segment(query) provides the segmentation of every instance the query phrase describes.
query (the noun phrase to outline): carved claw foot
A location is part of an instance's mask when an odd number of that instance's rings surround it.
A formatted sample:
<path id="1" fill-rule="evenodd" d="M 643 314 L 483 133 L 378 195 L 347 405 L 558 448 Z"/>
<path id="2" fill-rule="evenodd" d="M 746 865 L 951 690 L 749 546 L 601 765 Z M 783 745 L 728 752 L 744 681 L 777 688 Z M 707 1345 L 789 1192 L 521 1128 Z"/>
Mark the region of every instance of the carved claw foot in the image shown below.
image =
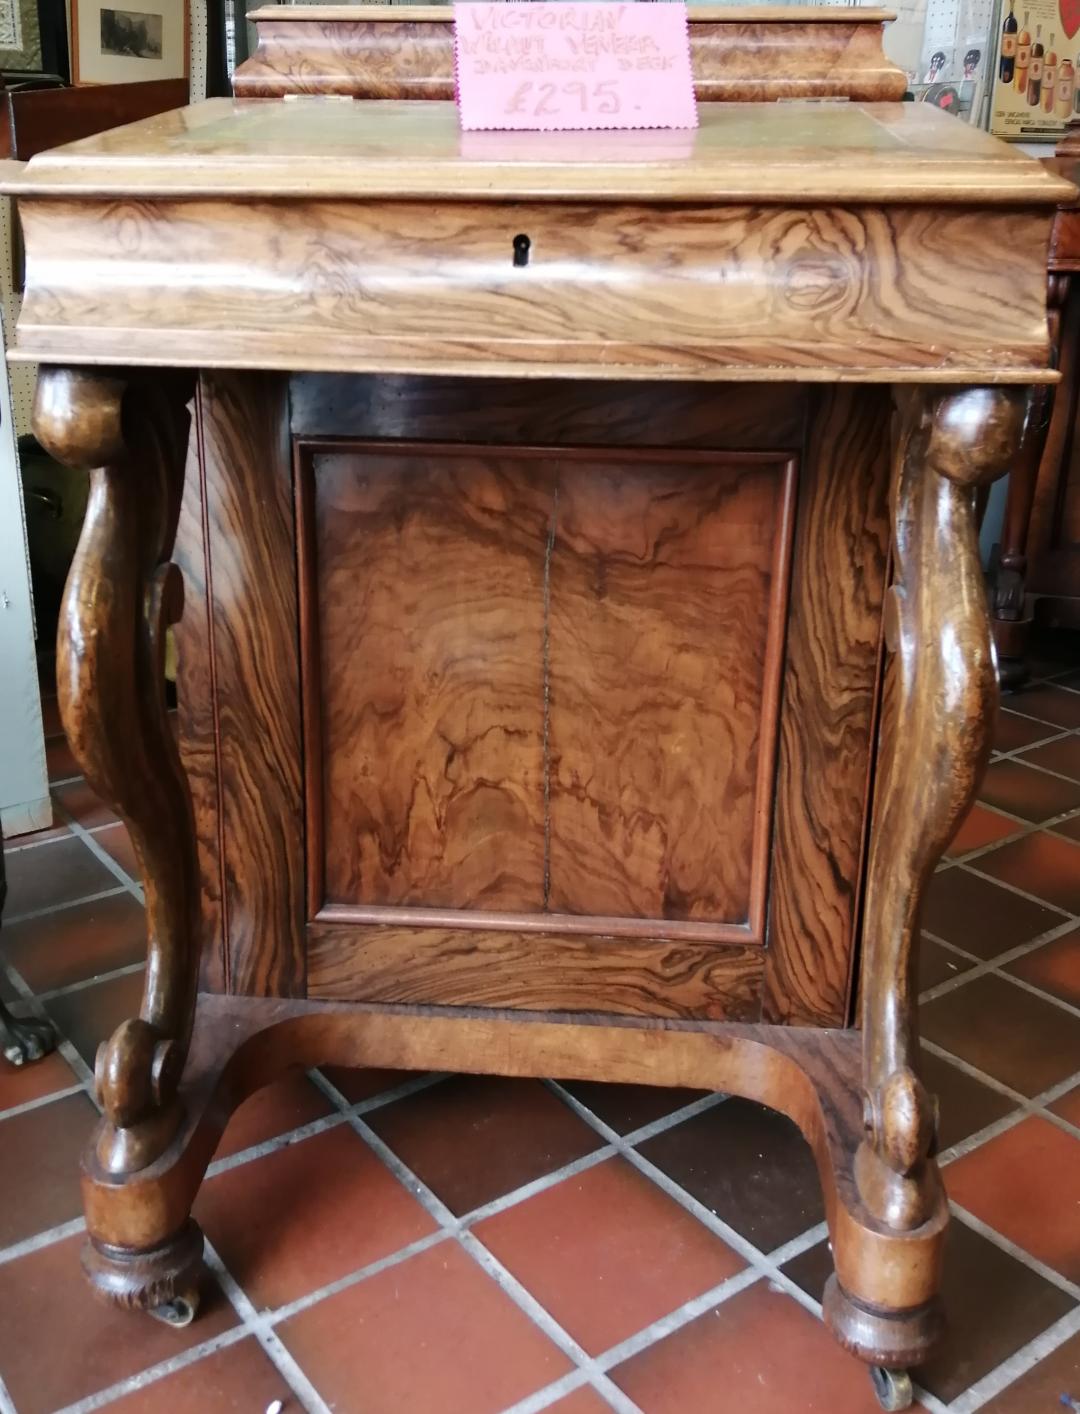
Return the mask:
<path id="1" fill-rule="evenodd" d="M 0 1049 L 8 1062 L 16 1067 L 39 1060 L 55 1049 L 55 1036 L 52 1028 L 47 1022 L 34 1018 L 14 1018 L 4 1005 L 0 1002 Z"/>
<path id="2" fill-rule="evenodd" d="M 110 1303 L 127 1309 L 144 1311 L 166 1324 L 182 1328 L 191 1323 L 197 1313 L 200 1302 L 199 1291 L 203 1265 L 203 1235 L 197 1224 L 191 1219 L 169 1240 L 151 1249 L 139 1250 L 116 1246 L 91 1238 L 83 1250 L 82 1265 L 96 1295 Z"/>

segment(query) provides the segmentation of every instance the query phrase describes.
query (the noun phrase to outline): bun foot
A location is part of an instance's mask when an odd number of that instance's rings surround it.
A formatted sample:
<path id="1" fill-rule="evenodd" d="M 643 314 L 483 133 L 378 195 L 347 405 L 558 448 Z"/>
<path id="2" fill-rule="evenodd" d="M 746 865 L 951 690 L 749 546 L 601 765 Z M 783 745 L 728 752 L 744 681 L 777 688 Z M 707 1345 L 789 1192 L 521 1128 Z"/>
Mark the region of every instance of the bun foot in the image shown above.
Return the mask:
<path id="1" fill-rule="evenodd" d="M 128 1309 L 148 1312 L 163 1323 L 178 1327 L 189 1325 L 198 1311 L 200 1281 L 203 1263 L 203 1236 L 196 1223 L 190 1220 L 174 1237 L 150 1249 L 137 1250 L 111 1245 L 91 1238 L 83 1250 L 82 1264 L 96 1295 L 110 1303 Z"/>
<path id="2" fill-rule="evenodd" d="M 12 1016 L 4 1006 L 0 1003 L 0 1047 L 6 1060 L 14 1066 L 21 1066 L 40 1059 L 55 1049 L 55 1036 L 52 1028 L 47 1022 L 34 1018 L 17 1018 Z"/>
<path id="3" fill-rule="evenodd" d="M 876 1369 L 872 1373 L 877 1391 L 879 1378 L 899 1381 L 907 1367 L 919 1365 L 926 1359 L 940 1337 L 943 1326 L 940 1304 L 936 1301 L 915 1309 L 892 1311 L 873 1307 L 859 1302 L 845 1291 L 833 1274 L 827 1283 L 823 1300 L 823 1311 L 826 1322 L 841 1345 Z M 884 1408 L 906 1409 L 907 1404 L 883 1405 Z"/>

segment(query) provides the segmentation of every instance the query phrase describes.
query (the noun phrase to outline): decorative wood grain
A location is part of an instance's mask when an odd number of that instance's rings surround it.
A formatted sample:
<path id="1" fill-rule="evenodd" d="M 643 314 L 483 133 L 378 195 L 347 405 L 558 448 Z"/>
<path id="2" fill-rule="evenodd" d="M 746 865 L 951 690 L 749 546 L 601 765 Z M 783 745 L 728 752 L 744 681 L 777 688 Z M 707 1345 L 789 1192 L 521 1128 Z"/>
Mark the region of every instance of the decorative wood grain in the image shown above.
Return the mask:
<path id="1" fill-rule="evenodd" d="M 575 132 L 461 132 L 455 103 L 381 101 L 266 103 L 214 99 L 37 155 L 28 166 L 2 174 L 0 193 L 25 197 L 180 199 L 224 197 L 239 204 L 255 200 L 410 199 L 448 205 L 473 199 L 491 204 L 515 201 L 675 204 L 914 204 L 970 207 L 1053 206 L 1075 198 L 1077 188 L 1029 157 L 929 104 L 701 103 L 697 129 L 593 132 L 585 145 Z"/>
<path id="2" fill-rule="evenodd" d="M 253 15 L 258 37 L 257 50 L 233 73 L 233 92 L 242 97 L 276 97 L 286 94 L 348 94 L 356 98 L 454 99 L 453 13 L 438 7 L 365 6 L 362 17 L 347 7 L 307 6 L 256 10 Z M 695 90 L 700 100 L 755 101 L 801 98 L 844 98 L 863 101 L 898 100 L 906 88 L 905 76 L 882 53 L 882 29 L 889 12 L 872 10 L 752 9 L 737 7 L 719 14 L 715 8 L 691 7 L 689 30 Z"/>
<path id="3" fill-rule="evenodd" d="M 867 1133 L 855 1164 L 859 1191 L 870 1212 L 894 1229 L 913 1229 L 923 1224 L 940 1201 L 940 1183 L 931 1157 L 935 1136 L 935 1109 L 917 1074 L 916 972 L 922 898 L 931 875 L 974 798 L 987 759 L 998 694 L 975 512 L 975 488 L 1005 474 L 1019 447 L 1027 399 L 1019 390 L 971 388 L 938 394 L 912 389 L 900 401 L 892 499 L 892 533 L 896 571 L 886 613 L 886 643 L 893 656 L 896 701 L 875 787 L 875 804 L 868 865 L 861 1007 Z"/>
<path id="4" fill-rule="evenodd" d="M 376 922 L 381 908 L 414 905 L 416 924 L 439 926 L 447 909 L 471 910 L 468 926 L 484 928 L 493 909 L 505 915 L 499 927 L 536 926 L 532 914 L 590 915 L 594 931 L 647 934 L 672 921 L 735 927 L 682 929 L 682 936 L 755 942 L 762 937 L 778 677 L 782 651 L 793 463 L 775 455 L 582 451 L 362 445 L 348 451 L 317 443 L 300 453 L 298 467 L 308 802 L 309 914 Z"/>
<path id="5" fill-rule="evenodd" d="M 106 1170 L 121 1175 L 153 1161 L 171 1141 L 182 1116 L 176 1096 L 192 1026 L 198 970 L 198 877 L 191 800 L 167 715 L 165 695 L 165 638 L 183 611 L 183 580 L 171 557 L 180 508 L 189 426 L 190 379 L 164 375 L 145 380 L 51 368 L 38 377 L 33 430 L 46 451 L 63 464 L 91 474 L 85 520 L 62 599 L 57 649 L 58 700 L 66 738 L 92 790 L 119 814 L 130 833 L 146 895 L 147 961 L 139 1016 L 125 1019 L 99 1049 L 94 1079 L 105 1119 L 95 1139 L 99 1158 Z"/>
<path id="6" fill-rule="evenodd" d="M 544 696 L 545 566 L 551 519 L 550 470 L 513 455 L 372 451 L 314 453 L 309 472 L 314 488 L 314 592 L 317 597 L 323 758 L 308 764 L 325 778 L 323 841 L 326 901 L 532 911 L 543 909 L 545 892 Z"/>
<path id="7" fill-rule="evenodd" d="M 547 666 L 545 734 L 548 746 L 549 854 L 545 906 L 557 912 L 740 923 L 762 936 L 775 731 L 775 691 L 782 653 L 794 463 L 775 457 L 698 456 L 693 459 L 620 454 L 605 460 L 559 464 L 547 586 L 551 617 L 545 647 Z"/>
<path id="8" fill-rule="evenodd" d="M 747 384 L 731 399 L 693 382 L 622 386 L 609 381 L 544 381 L 505 377 L 485 379 L 470 397 L 458 378 L 400 375 L 297 374 L 290 381 L 291 426 L 294 437 L 307 438 L 333 433 L 334 437 L 488 444 L 660 448 L 724 447 L 738 451 L 801 447 L 810 389 Z"/>
<path id="9" fill-rule="evenodd" d="M 193 803 L 200 886 L 200 989 L 218 992 L 225 991 L 226 961 L 221 902 L 222 877 L 219 832 L 219 796 L 220 786 L 215 671 L 210 645 L 209 550 L 204 519 L 203 472 L 196 417 L 188 447 L 184 483 L 173 558 L 184 579 L 184 605 L 182 617 L 173 630 L 177 661 L 177 691 L 178 749 Z"/>
<path id="10" fill-rule="evenodd" d="M 842 1025 L 847 1020 L 849 981 L 857 925 L 856 904 L 868 783 L 871 768 L 878 660 L 888 538 L 887 514 L 889 397 L 886 391 L 837 389 L 821 393 L 809 434 L 806 459 L 801 472 L 778 754 L 774 854 L 785 866 L 773 871 L 763 1014 L 765 1020 L 800 1025 Z"/>
<path id="11" fill-rule="evenodd" d="M 317 921 L 308 925 L 308 994 L 310 998 L 420 1003 L 447 1006 L 511 1007 L 518 1010 L 592 1012 L 658 1017 L 694 1017 L 729 1020 L 757 1019 L 760 1008 L 762 951 L 759 947 L 648 938 L 622 938 L 568 933 L 345 924 Z"/>
<path id="12" fill-rule="evenodd" d="M 514 203 L 499 209 L 470 201 L 438 207 L 410 202 L 255 201 L 245 206 L 243 278 L 235 254 L 236 207 L 228 201 L 23 201 L 28 288 L 19 323 L 19 355 L 156 361 L 167 328 L 170 358 L 176 364 L 390 372 L 544 373 L 566 377 L 897 381 L 1048 380 L 1045 275 L 1041 262 L 1049 216 L 1035 210 L 940 208 L 685 206 L 676 222 L 656 206 Z M 525 269 L 512 266 L 512 238 L 528 232 L 535 253 Z M 102 256 L 120 249 L 123 261 Z"/>
<path id="13" fill-rule="evenodd" d="M 195 1237 L 186 1217 L 229 1114 L 251 1093 L 294 1067 L 333 1065 L 380 1069 L 445 1070 L 699 1088 L 734 1093 L 784 1112 L 800 1128 L 816 1159 L 837 1274 L 826 1297 L 826 1315 L 842 1343 L 867 1362 L 891 1365 L 922 1362 L 940 1331 L 941 1251 L 948 1213 L 943 1194 L 928 1223 L 911 1232 L 890 1231 L 874 1221 L 863 1207 L 853 1178 L 852 1161 L 862 1130 L 858 1035 L 852 1031 L 771 1028 L 745 1024 L 564 1013 L 509 1013 L 497 1011 L 206 996 L 200 999 L 192 1069 L 185 1091 L 187 1123 L 162 1163 L 118 1186 L 90 1162 L 83 1181 L 90 1243 L 88 1270 L 100 1295 L 130 1306 L 144 1306 L 177 1288 Z"/>
<path id="14" fill-rule="evenodd" d="M 211 616 L 210 631 L 215 673 L 220 784 L 219 845 L 223 874 L 222 901 L 228 948 L 227 980 L 230 991 L 252 995 L 302 995 L 304 986 L 300 688 L 297 660 L 297 614 L 292 487 L 285 380 L 252 375 L 206 376 L 201 380 L 198 413 L 207 531 L 210 552 Z"/>

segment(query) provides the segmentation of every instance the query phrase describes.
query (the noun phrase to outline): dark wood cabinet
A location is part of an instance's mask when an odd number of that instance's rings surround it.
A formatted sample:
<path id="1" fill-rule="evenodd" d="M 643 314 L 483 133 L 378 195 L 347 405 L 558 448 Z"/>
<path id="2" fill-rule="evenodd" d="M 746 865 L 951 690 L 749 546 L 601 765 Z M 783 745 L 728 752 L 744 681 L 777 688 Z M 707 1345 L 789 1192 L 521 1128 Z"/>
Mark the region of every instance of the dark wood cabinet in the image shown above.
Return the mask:
<path id="1" fill-rule="evenodd" d="M 207 103 L 36 159 L 15 182 L 30 260 L 15 355 L 43 364 L 34 425 L 52 455 L 91 474 L 90 508 L 65 598 L 58 686 L 66 730 L 87 777 L 128 823 L 147 889 L 149 967 L 143 1007 L 102 1048 L 96 1073 L 104 1117 L 84 1166 L 88 1273 L 100 1294 L 181 1322 L 194 1313 L 202 1242 L 190 1208 L 229 1112 L 285 1067 L 327 1064 L 460 1070 L 713 1088 L 772 1104 L 799 1124 L 820 1168 L 836 1269 L 824 1307 L 837 1338 L 870 1365 L 891 1408 L 936 1337 L 946 1201 L 935 1163 L 935 1107 L 918 1076 L 913 983 L 922 888 L 970 803 L 986 757 L 997 684 L 976 534 L 976 493 L 1010 465 L 1031 391 L 1052 382 L 1042 250 L 1066 182 L 930 106 L 900 104 L 904 78 L 882 58 L 880 11 L 703 12 L 690 18 L 701 125 L 696 133 L 460 134 L 446 12 L 307 9 L 258 13 L 261 44 L 235 80 L 242 101 Z M 174 747 L 160 684 L 166 627 L 178 637 L 180 740 Z M 845 104 L 766 102 L 833 96 Z"/>

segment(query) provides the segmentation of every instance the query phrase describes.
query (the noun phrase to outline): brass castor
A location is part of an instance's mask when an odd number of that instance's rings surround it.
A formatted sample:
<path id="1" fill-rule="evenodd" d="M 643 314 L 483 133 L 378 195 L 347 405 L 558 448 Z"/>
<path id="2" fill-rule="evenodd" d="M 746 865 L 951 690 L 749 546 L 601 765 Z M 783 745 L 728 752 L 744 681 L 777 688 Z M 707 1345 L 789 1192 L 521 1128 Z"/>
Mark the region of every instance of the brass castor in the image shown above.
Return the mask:
<path id="1" fill-rule="evenodd" d="M 171 1301 L 148 1308 L 148 1313 L 156 1320 L 175 1328 L 184 1328 L 191 1324 L 198 1312 L 200 1301 L 198 1288 L 192 1288 L 176 1295 Z"/>
<path id="2" fill-rule="evenodd" d="M 908 1371 L 881 1366 L 871 1366 L 869 1372 L 874 1392 L 881 1407 L 888 1414 L 894 1414 L 898 1411 L 908 1410 L 913 1402 L 913 1393 L 911 1377 Z"/>

